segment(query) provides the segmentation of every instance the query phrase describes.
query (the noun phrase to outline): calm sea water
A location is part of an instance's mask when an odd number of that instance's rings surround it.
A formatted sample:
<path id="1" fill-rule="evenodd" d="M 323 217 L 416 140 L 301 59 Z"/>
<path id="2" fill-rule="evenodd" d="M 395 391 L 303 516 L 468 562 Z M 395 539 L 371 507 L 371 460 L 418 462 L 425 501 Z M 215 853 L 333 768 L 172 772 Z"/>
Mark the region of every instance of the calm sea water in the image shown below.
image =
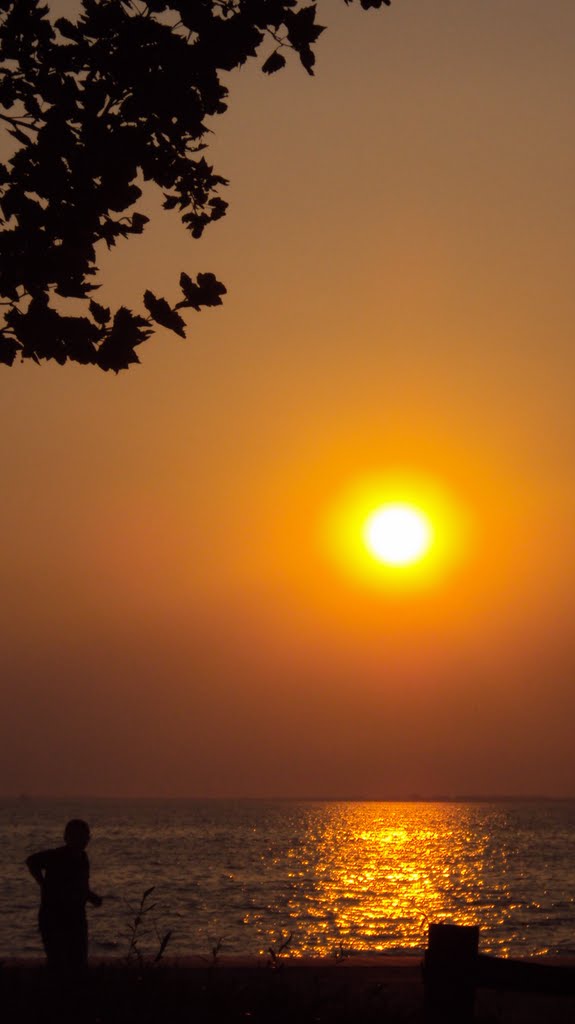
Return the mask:
<path id="1" fill-rule="evenodd" d="M 55 801 L 17 800 L 0 802 L 0 955 L 33 956 L 42 953 L 36 930 L 38 891 L 23 862 L 30 852 L 58 844 L 67 818 L 82 816 L 91 823 L 93 838 L 89 848 L 93 888 L 105 898 L 101 910 L 89 909 L 92 955 L 126 955 L 132 910 L 147 887 L 154 886 L 155 924 L 159 935 L 172 928 L 171 954 L 209 954 L 221 939 L 221 954 L 256 954 L 278 946 L 292 933 L 289 949 L 295 954 L 332 954 L 338 951 L 420 951 L 424 946 L 428 920 L 480 924 L 482 951 L 500 955 L 575 954 L 575 802 L 530 802 L 497 804 L 258 801 Z M 142 945 L 157 950 L 153 921 L 148 920 L 150 934 Z"/>

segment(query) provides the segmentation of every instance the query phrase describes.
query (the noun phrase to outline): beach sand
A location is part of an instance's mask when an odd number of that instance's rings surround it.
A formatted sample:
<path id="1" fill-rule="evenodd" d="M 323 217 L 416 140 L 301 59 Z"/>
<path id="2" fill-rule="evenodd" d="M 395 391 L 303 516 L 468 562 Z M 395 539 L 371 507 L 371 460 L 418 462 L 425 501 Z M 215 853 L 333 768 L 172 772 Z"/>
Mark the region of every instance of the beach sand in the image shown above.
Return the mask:
<path id="1" fill-rule="evenodd" d="M 127 964 L 122 960 L 91 960 L 86 976 L 73 985 L 60 985 L 38 960 L 5 960 L 0 970 L 0 1015 L 9 1024 L 56 1021 L 84 1024 L 203 1024 L 349 1024 L 365 1024 L 425 1021 L 422 961 L 420 957 L 352 956 L 342 959 L 258 958 L 218 957 L 211 962 L 201 957 L 165 958 L 158 966 Z M 575 1019 L 575 991 L 563 995 L 480 988 L 476 994 L 474 1020 L 481 1024 L 571 1024 Z"/>

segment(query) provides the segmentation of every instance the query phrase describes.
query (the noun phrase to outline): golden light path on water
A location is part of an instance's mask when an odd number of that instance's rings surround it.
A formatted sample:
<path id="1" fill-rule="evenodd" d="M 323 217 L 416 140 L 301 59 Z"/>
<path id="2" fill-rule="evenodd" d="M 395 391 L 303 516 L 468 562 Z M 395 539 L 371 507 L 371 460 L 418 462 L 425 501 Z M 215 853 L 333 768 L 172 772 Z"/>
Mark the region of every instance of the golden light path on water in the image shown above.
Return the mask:
<path id="1" fill-rule="evenodd" d="M 7 883 L 0 892 L 0 955 L 42 955 L 36 922 L 36 895 L 22 866 L 25 855 L 61 833 L 62 822 L 83 812 L 94 828 L 90 852 L 93 890 L 104 894 L 106 912 L 89 914 L 92 955 L 121 955 L 129 929 L 128 903 L 137 905 L 144 889 L 153 885 L 160 933 L 171 932 L 171 954 L 209 956 L 216 946 L 226 955 L 269 955 L 269 949 L 279 950 L 291 934 L 287 955 L 343 956 L 349 953 L 422 952 L 426 944 L 428 923 L 449 922 L 479 925 L 481 952 L 515 957 L 546 953 L 575 956 L 575 801 L 421 802 L 345 802 L 286 800 L 62 801 L 0 801 L 0 872 Z M 157 953 L 156 932 L 152 928 L 144 944 L 148 953 Z"/>
<path id="2" fill-rule="evenodd" d="M 285 852 L 292 891 L 289 902 L 289 929 L 293 932 L 290 953 L 301 955 L 368 951 L 372 952 L 418 950 L 425 948 L 427 927 L 431 921 L 481 925 L 482 951 L 504 955 L 517 950 L 518 929 L 526 904 L 515 901 L 514 892 L 521 883 L 514 861 L 516 851 L 504 842 L 505 814 L 494 809 L 487 827 L 484 808 L 478 813 L 473 805 L 412 803 L 404 804 L 326 804 L 323 812 L 311 817 L 311 827 L 304 843 L 298 843 Z M 265 942 L 278 944 L 278 930 L 267 929 Z M 530 918 L 539 909 L 536 902 L 529 901 Z M 266 908 L 282 916 L 282 907 L 271 904 Z M 284 856 L 276 857 L 276 867 L 281 870 Z M 545 943 L 541 941 L 536 952 L 546 952 Z M 257 924 L 258 913 L 249 915 L 252 924 Z"/>

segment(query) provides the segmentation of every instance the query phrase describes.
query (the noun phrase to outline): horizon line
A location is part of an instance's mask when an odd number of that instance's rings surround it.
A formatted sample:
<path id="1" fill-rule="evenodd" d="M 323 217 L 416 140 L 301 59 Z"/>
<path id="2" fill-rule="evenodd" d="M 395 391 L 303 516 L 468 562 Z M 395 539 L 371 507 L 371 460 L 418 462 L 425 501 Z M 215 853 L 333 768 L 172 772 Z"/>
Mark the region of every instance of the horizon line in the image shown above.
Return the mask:
<path id="1" fill-rule="evenodd" d="M 506 802 L 558 802 L 575 800 L 575 795 L 527 794 L 504 793 L 500 794 L 481 793 L 461 794 L 432 794 L 427 796 L 422 794 L 376 796 L 358 795 L 260 795 L 237 795 L 232 794 L 218 795 L 130 794 L 59 794 L 22 792 L 9 794 L 0 794 L 0 801 L 86 801 L 90 800 L 105 801 L 240 801 L 310 802 L 375 803 L 469 803 L 483 802 L 487 803 Z"/>

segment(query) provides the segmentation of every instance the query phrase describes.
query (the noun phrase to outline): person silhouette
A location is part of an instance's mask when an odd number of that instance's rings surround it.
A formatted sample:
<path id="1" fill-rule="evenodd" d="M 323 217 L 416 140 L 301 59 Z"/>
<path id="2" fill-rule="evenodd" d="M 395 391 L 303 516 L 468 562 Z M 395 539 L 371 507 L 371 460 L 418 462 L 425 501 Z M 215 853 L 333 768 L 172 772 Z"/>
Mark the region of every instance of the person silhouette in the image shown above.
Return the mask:
<path id="1" fill-rule="evenodd" d="M 41 898 L 38 923 L 49 967 L 64 969 L 79 969 L 86 966 L 88 950 L 88 934 L 85 904 L 90 903 L 96 907 L 102 906 L 102 899 L 89 888 L 89 860 L 85 851 L 90 838 L 89 824 L 80 819 L 73 819 L 67 822 L 64 833 L 64 846 L 35 853 L 27 857 L 26 864 L 31 874 L 41 887 Z"/>

